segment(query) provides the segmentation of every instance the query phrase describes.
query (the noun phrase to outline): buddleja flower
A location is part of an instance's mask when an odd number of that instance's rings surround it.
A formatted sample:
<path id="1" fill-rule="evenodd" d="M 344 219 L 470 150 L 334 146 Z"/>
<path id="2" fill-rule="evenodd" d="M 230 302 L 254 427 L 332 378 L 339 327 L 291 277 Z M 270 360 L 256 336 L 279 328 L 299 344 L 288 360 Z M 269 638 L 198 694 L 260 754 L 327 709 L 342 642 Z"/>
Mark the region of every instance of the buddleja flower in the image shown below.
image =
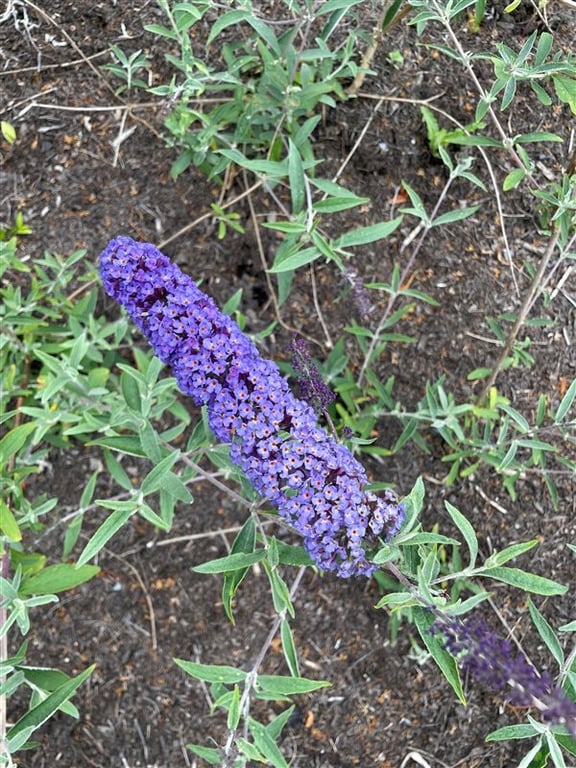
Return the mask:
<path id="1" fill-rule="evenodd" d="M 377 545 L 379 537 L 390 538 L 403 522 L 404 507 L 390 490 L 378 497 L 367 489 L 366 471 L 345 446 L 333 440 L 326 430 L 317 426 L 314 410 L 292 393 L 275 363 L 261 358 L 256 347 L 231 318 L 220 312 L 213 300 L 198 289 L 195 283 L 153 245 L 138 243 L 126 236 L 112 240 L 101 255 L 100 268 L 105 290 L 123 306 L 155 350 L 156 355 L 171 368 L 181 391 L 192 397 L 196 404 L 206 407 L 211 428 L 218 439 L 231 445 L 231 460 L 240 467 L 257 491 L 279 509 L 279 514 L 302 535 L 309 554 L 321 569 L 335 571 L 341 577 L 372 574 L 378 567 L 369 561 L 366 552 Z"/>
<path id="2" fill-rule="evenodd" d="M 480 617 L 461 619 L 439 614 L 431 629 L 433 633 L 441 636 L 444 646 L 458 661 L 463 670 L 467 671 L 475 681 L 494 691 L 502 692 L 513 705 L 534 708 L 539 711 L 543 721 L 549 723 L 559 723 L 565 725 L 571 733 L 576 734 L 576 702 L 571 701 L 562 690 L 554 686 L 549 673 L 541 673 L 522 655 L 514 651 L 510 641 L 501 637 Z"/>

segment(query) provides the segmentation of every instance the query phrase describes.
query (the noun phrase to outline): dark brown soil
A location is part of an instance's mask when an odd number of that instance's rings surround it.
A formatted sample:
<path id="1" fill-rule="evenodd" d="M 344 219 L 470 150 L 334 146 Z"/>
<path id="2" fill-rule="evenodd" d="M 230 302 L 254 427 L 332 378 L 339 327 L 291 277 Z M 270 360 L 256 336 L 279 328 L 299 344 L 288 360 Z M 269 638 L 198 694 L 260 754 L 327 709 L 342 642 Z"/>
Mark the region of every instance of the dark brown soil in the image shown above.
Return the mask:
<path id="1" fill-rule="evenodd" d="M 220 740 L 226 725 L 219 713 L 211 714 L 205 690 L 174 666 L 173 657 L 249 667 L 268 632 L 274 611 L 264 575 L 254 571 L 239 595 L 235 627 L 224 618 L 218 578 L 194 574 L 192 566 L 225 553 L 233 537 L 221 531 L 242 524 L 245 512 L 208 483 L 195 487 L 195 504 L 179 513 L 169 537 L 138 521 L 124 528 L 101 555 L 98 579 L 63 596 L 59 604 L 36 614 L 30 638 L 30 660 L 75 674 L 94 661 L 98 669 L 74 699 L 82 717 L 57 716 L 41 730 L 41 748 L 18 758 L 25 768 L 172 768 L 201 765 L 184 745 Z M 142 30 L 143 24 L 160 21 L 156 5 L 54 0 L 41 13 L 26 1 L 0 28 L 1 118 L 14 124 L 19 140 L 4 150 L 0 218 L 9 223 L 20 208 L 34 232 L 19 245 L 22 257 L 37 258 L 46 250 L 67 254 L 84 247 L 92 263 L 110 238 L 122 234 L 161 244 L 210 208 L 220 192 L 195 171 L 170 179 L 171 152 L 161 142 L 162 117 L 153 106 L 131 110 L 124 124 L 121 109 L 91 110 L 121 105 L 108 85 L 114 80 L 94 68 L 108 61 L 108 44 L 151 52 L 155 74 L 166 69 L 158 42 Z M 411 628 L 403 627 L 396 645 L 390 644 L 387 614 L 373 609 L 379 595 L 374 582 L 344 581 L 308 572 L 297 593 L 295 632 L 305 675 L 332 681 L 332 687 L 301 699 L 282 746 L 292 765 L 307 768 L 373 767 L 513 768 L 524 753 L 518 744 L 488 745 L 483 739 L 494 728 L 522 721 L 525 715 L 491 694 L 468 685 L 468 707 L 460 706 L 429 660 L 421 664 L 411 644 Z M 489 335 L 483 318 L 519 308 L 505 257 L 493 199 L 474 187 L 457 184 L 445 209 L 482 200 L 483 206 L 471 221 L 431 231 L 414 267 L 413 285 L 437 298 L 440 307 L 420 306 L 401 328 L 417 338 L 416 347 L 392 345 L 381 362 L 381 378 L 397 375 L 396 397 L 411 408 L 423 396 L 425 382 L 445 375 L 448 388 L 464 399 L 474 391 L 465 378 L 470 369 L 492 363 L 499 350 L 478 338 Z M 478 529 L 483 555 L 502 545 L 538 536 L 542 541 L 535 557 L 519 563 L 545 576 L 574 584 L 574 561 L 564 542 L 576 540 L 573 478 L 559 476 L 560 504 L 554 511 L 540 476 L 527 474 L 513 503 L 494 474 L 486 469 L 448 489 L 441 482 L 446 473 L 441 442 L 433 440 L 429 457 L 409 448 L 382 463 L 368 465 L 373 478 L 392 481 L 405 493 L 419 474 L 427 479 L 426 523 L 447 526 L 443 498 L 462 508 Z M 404 101 L 377 101 L 364 96 L 328 112 L 317 136 L 317 156 L 325 158 L 324 175 L 334 174 L 371 121 L 339 181 L 372 200 L 360 223 L 369 224 L 394 214 L 400 182 L 409 182 L 431 208 L 446 180 L 444 169 L 430 153 L 418 106 Z M 276 318 L 245 203 L 235 206 L 247 231 L 220 241 L 210 219 L 176 238 L 165 248 L 221 302 L 241 287 L 250 330 L 260 330 Z M 382 45 L 363 90 L 373 95 L 416 100 L 442 95 L 436 103 L 465 123 L 476 100 L 463 71 L 418 46 L 414 28 L 399 24 Z M 575 278 L 572 274 L 550 307 L 535 308 L 555 321 L 553 329 L 531 329 L 536 365 L 508 372 L 498 383 L 517 408 L 529 416 L 541 391 L 555 401 L 576 370 Z M 53 523 L 76 507 L 86 479 L 101 457 L 84 452 L 59 452 L 32 487 L 60 498 Z M 518 193 L 506 199 L 516 278 L 522 293 L 530 283 L 523 262 L 536 260 L 546 243 L 537 233 L 533 199 Z M 513 18 L 496 12 L 477 34 L 461 29 L 464 46 L 483 51 L 501 40 L 516 48 L 540 21 L 523 9 Z M 399 248 L 416 223 L 409 218 L 390 240 L 360 250 L 352 267 L 367 281 L 387 279 L 395 260 L 405 263 L 410 253 Z M 317 356 L 328 354 L 328 344 L 313 303 L 310 277 L 303 272 L 282 312 L 282 322 L 318 340 Z M 316 268 L 319 307 L 333 341 L 349 321 L 349 307 L 331 264 Z M 502 619 L 538 662 L 542 657 L 521 595 L 494 585 L 494 603 Z M 524 94 L 510 115 L 516 130 L 554 130 L 569 138 L 568 111 L 543 110 Z M 556 39 L 566 51 L 575 46 L 574 12 L 556 5 L 547 12 Z M 573 619 L 573 598 L 536 602 L 555 626 Z M 57 559 L 61 545 L 62 525 L 40 535 L 36 546 Z M 565 162 L 562 146 L 543 146 L 539 162 L 554 174 Z M 267 355 L 282 358 L 290 333 L 282 324 L 267 342 Z M 380 425 L 379 444 L 391 446 L 400 426 L 389 419 Z M 284 671 L 281 651 L 276 645 L 265 661 L 267 671 Z M 386 55 L 394 49 L 402 52 L 404 64 L 396 69 Z M 105 517 L 102 510 L 85 523 L 87 536 Z M 346 229 L 358 223 L 350 212 L 333 225 Z M 509 171 L 505 157 L 493 158 L 500 177 Z M 280 711 L 280 703 L 263 708 L 262 717 Z M 264 198 L 254 197 L 256 210 L 266 211 Z M 238 178 L 227 199 L 243 191 Z M 22 702 L 17 699 L 9 715 L 16 719 Z M 103 479 L 100 496 L 115 491 Z M 272 255 L 276 243 L 271 235 L 265 246 Z M 122 131 L 132 131 L 114 150 Z"/>

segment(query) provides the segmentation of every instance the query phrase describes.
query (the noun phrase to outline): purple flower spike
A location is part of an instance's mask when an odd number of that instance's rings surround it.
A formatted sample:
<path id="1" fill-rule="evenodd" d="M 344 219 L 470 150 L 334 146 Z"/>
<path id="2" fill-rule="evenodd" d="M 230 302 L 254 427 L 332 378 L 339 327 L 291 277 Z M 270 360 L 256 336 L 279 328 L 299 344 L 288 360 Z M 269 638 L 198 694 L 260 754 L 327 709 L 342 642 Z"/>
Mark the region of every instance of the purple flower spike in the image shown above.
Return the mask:
<path id="1" fill-rule="evenodd" d="M 259 493 L 277 507 L 281 516 L 302 535 L 309 554 L 321 569 L 335 571 L 343 579 L 355 575 L 369 576 L 378 568 L 367 559 L 366 550 L 377 546 L 379 536 L 388 539 L 397 532 L 404 518 L 404 506 L 389 489 L 380 497 L 365 489 L 368 481 L 364 468 L 347 449 L 317 425 L 313 408 L 293 395 L 275 363 L 261 358 L 256 347 L 231 318 L 220 312 L 212 299 L 199 290 L 195 283 L 154 246 L 119 237 L 111 241 L 101 256 L 100 269 L 105 289 L 126 311 L 154 348 L 157 357 L 170 366 L 182 392 L 207 409 L 210 425 L 218 440 L 231 443 L 231 456 Z"/>
<path id="2" fill-rule="evenodd" d="M 486 621 L 479 617 L 461 619 L 448 616 L 438 616 L 431 628 L 432 633 L 442 636 L 445 648 L 453 655 L 457 657 L 462 668 L 466 671 L 479 683 L 494 691 L 502 692 L 513 705 L 524 707 L 533 707 L 540 711 L 543 722 L 564 724 L 572 734 L 576 736 L 576 702 L 570 700 L 562 690 L 555 687 L 549 673 L 540 673 L 525 657 L 514 652 L 511 641 L 501 637 L 489 627 Z"/>

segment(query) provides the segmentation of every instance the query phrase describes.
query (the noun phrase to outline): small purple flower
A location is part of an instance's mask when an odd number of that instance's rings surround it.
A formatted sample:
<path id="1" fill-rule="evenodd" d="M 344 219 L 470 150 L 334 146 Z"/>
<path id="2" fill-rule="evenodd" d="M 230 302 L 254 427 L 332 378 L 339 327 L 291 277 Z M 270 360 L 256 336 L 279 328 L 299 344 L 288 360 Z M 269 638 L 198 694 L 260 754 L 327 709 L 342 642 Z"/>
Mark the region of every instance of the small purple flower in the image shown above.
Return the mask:
<path id="1" fill-rule="evenodd" d="M 379 537 L 388 539 L 397 532 L 404 518 L 404 506 L 389 489 L 380 497 L 366 489 L 367 473 L 346 447 L 334 440 L 325 429 L 318 427 L 313 409 L 293 395 L 275 363 L 261 358 L 256 347 L 231 318 L 220 312 L 212 299 L 198 289 L 195 283 L 153 245 L 139 243 L 121 236 L 111 241 L 101 255 L 100 270 L 106 292 L 122 305 L 152 345 L 158 358 L 170 366 L 182 392 L 192 397 L 196 404 L 207 408 L 210 426 L 218 440 L 231 443 L 231 456 L 260 494 L 277 507 L 281 516 L 302 535 L 309 554 L 321 569 L 335 571 L 339 576 L 370 575 L 378 568 L 367 559 L 367 551 L 377 546 Z"/>
<path id="2" fill-rule="evenodd" d="M 541 673 L 522 655 L 514 651 L 510 641 L 501 637 L 491 629 L 487 622 L 479 617 L 461 619 L 437 614 L 437 619 L 430 629 L 433 634 L 440 635 L 445 648 L 458 659 L 460 666 L 475 680 L 489 689 L 503 693 L 513 705 L 536 708 L 540 712 L 543 722 L 564 724 L 571 733 L 576 734 L 576 702 L 571 701 L 561 689 L 555 687 L 549 673 Z"/>

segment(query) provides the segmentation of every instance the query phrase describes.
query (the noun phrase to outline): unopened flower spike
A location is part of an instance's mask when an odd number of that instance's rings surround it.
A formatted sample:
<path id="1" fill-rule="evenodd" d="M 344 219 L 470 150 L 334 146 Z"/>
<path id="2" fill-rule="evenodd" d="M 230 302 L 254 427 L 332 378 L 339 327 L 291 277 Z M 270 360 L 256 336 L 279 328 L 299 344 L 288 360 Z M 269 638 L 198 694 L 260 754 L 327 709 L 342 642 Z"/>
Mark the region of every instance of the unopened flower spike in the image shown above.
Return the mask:
<path id="1" fill-rule="evenodd" d="M 364 468 L 343 445 L 334 440 L 327 431 L 317 425 L 316 415 L 310 406 L 293 395 L 275 363 L 261 358 L 256 347 L 231 318 L 219 311 L 214 301 L 153 245 L 140 243 L 123 236 L 111 241 L 101 255 L 100 268 L 105 290 L 126 309 L 127 313 L 150 342 L 158 357 L 170 366 L 181 391 L 206 408 L 211 428 L 218 439 L 231 444 L 231 457 L 261 495 L 278 508 L 280 516 L 302 535 L 310 556 L 321 569 L 334 571 L 341 577 L 372 574 L 378 567 L 369 561 L 367 553 L 377 546 L 379 537 L 390 539 L 398 530 L 404 518 L 404 506 L 390 489 L 378 496 L 365 488 L 369 482 Z"/>
<path id="2" fill-rule="evenodd" d="M 436 620 L 431 629 L 432 633 L 441 637 L 444 646 L 453 656 L 458 658 L 461 667 L 479 683 L 494 691 L 499 691 L 515 706 L 536 708 L 544 722 L 564 725 L 571 734 L 576 735 L 576 703 L 569 698 L 562 689 L 554 686 L 552 679 L 547 672 L 540 672 L 522 655 L 515 652 L 510 641 L 501 637 L 480 617 L 462 618 L 437 614 Z"/>
<path id="3" fill-rule="evenodd" d="M 294 336 L 291 342 L 290 349 L 292 353 L 292 365 L 298 376 L 298 385 L 300 398 L 308 403 L 316 413 L 327 415 L 328 408 L 335 398 L 335 394 L 324 381 L 316 365 L 312 359 L 306 341 L 302 338 Z"/>

